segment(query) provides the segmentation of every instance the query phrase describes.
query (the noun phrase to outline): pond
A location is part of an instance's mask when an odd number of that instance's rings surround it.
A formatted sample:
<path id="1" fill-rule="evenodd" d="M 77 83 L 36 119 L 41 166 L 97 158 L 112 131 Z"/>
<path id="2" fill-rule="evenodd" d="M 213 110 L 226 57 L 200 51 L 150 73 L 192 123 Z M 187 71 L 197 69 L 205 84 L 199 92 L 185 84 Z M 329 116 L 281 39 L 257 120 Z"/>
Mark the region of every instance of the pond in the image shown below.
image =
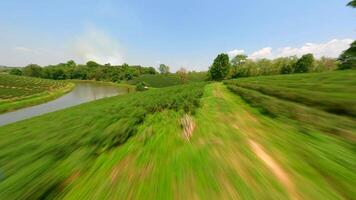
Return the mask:
<path id="1" fill-rule="evenodd" d="M 0 126 L 29 118 L 47 113 L 59 110 L 91 101 L 107 97 L 126 94 L 130 92 L 129 88 L 121 88 L 108 84 L 103 83 L 87 82 L 76 82 L 75 88 L 69 93 L 55 100 L 49 102 L 34 106 L 25 108 L 11 112 L 0 114 Z"/>

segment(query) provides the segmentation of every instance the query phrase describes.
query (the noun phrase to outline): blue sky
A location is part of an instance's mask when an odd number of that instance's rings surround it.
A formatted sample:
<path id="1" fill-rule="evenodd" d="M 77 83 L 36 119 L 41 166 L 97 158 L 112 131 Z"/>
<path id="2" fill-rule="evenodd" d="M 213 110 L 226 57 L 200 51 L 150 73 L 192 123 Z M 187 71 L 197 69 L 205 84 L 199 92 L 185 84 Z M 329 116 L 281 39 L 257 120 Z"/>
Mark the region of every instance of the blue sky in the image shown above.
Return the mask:
<path id="1" fill-rule="evenodd" d="M 22 66 L 31 63 L 37 63 L 42 65 L 59 63 L 72 59 L 80 63 L 90 60 L 95 60 L 99 62 L 125 63 L 157 66 L 160 62 L 170 65 L 173 70 L 183 67 L 193 70 L 206 70 L 218 53 L 228 52 L 232 55 L 239 53 L 244 53 L 256 59 L 263 57 L 271 58 L 295 54 L 299 55 L 309 51 L 318 55 L 335 56 L 341 51 L 346 48 L 351 41 L 356 38 L 356 10 L 346 7 L 347 0 L 215 0 L 184 0 L 174 1 L 154 0 L 150 1 L 128 0 L 98 0 L 94 1 L 86 0 L 53 0 L 49 1 L 37 0 L 1 0 L 0 5 L 0 65 Z"/>

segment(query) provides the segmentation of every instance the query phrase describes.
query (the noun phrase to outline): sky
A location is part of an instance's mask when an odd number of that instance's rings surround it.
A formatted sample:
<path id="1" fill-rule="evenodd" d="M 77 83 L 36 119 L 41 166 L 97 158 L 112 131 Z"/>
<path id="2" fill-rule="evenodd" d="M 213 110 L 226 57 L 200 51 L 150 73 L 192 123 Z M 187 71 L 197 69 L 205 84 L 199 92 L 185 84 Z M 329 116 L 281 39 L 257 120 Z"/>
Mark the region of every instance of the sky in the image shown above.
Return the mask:
<path id="1" fill-rule="evenodd" d="M 126 63 L 130 64 L 156 67 L 162 63 L 169 65 L 173 71 L 183 67 L 189 70 L 203 71 L 208 69 L 216 56 L 220 53 L 228 53 L 231 57 L 237 54 L 244 53 L 252 59 L 271 58 L 282 56 L 301 55 L 307 53 L 313 53 L 318 57 L 324 56 L 337 57 L 356 37 L 356 10 L 345 6 L 349 0 L 198 0 L 74 0 L 0 0 L 0 65 L 15 66 L 24 66 L 31 63 L 42 65 L 55 64 L 73 59 L 78 63 L 84 63 L 91 59 L 102 64 L 108 63 L 117 64 Z"/>

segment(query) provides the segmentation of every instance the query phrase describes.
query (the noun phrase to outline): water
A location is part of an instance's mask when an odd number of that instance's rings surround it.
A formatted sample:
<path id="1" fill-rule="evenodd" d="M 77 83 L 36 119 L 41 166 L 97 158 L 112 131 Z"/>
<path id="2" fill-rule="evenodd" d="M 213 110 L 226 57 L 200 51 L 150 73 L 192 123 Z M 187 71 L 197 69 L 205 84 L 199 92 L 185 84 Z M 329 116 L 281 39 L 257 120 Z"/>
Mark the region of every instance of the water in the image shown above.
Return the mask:
<path id="1" fill-rule="evenodd" d="M 25 108 L 11 112 L 0 114 L 0 126 L 29 118 L 47 113 L 59 110 L 76 105 L 95 100 L 103 98 L 127 93 L 130 91 L 126 88 L 120 88 L 110 85 L 91 82 L 77 82 L 75 88 L 69 93 L 55 100 L 49 102 L 34 106 Z"/>

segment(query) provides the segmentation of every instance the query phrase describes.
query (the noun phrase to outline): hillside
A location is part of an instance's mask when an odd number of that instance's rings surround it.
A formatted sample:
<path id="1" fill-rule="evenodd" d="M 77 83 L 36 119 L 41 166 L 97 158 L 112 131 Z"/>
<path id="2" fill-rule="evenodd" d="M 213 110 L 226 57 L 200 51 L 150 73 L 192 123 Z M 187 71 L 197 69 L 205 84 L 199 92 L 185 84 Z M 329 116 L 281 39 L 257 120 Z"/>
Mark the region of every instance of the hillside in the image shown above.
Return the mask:
<path id="1" fill-rule="evenodd" d="M 74 87 L 73 83 L 43 79 L 10 75 L 4 74 L 0 74 L 0 113 L 17 109 L 45 102 L 56 98 L 69 91 Z"/>
<path id="2" fill-rule="evenodd" d="M 140 76 L 133 79 L 133 80 L 129 81 L 129 83 L 134 85 L 138 83 L 143 82 L 147 83 L 150 87 L 159 88 L 172 86 L 182 84 L 182 80 L 180 78 L 177 74 L 146 74 L 141 76 Z M 192 72 L 187 74 L 187 83 L 197 82 L 201 82 L 206 80 L 207 78 L 207 73 L 205 72 Z"/>
<path id="3" fill-rule="evenodd" d="M 227 81 L 225 85 L 220 83 L 197 83 L 165 88 L 104 99 L 12 124 L 0 127 L 0 199 L 136 199 L 329 199 L 352 199 L 355 195 L 356 176 L 354 172 L 356 160 L 355 143 L 356 130 L 353 115 L 343 112 L 328 111 L 326 102 L 317 107 L 311 94 L 315 94 L 321 102 L 347 100 L 352 108 L 356 93 L 351 93 L 355 86 L 353 72 L 340 72 L 281 76 L 259 77 Z M 264 90 L 252 89 L 254 83 L 261 87 L 267 85 L 271 88 L 275 85 L 289 92 L 289 96 L 280 96 Z M 325 91 L 338 88 L 337 94 L 345 97 L 339 99 Z M 296 94 L 310 94 L 302 98 L 290 98 Z M 323 80 L 323 87 L 317 86 Z M 309 87 L 306 83 L 315 84 Z"/>

